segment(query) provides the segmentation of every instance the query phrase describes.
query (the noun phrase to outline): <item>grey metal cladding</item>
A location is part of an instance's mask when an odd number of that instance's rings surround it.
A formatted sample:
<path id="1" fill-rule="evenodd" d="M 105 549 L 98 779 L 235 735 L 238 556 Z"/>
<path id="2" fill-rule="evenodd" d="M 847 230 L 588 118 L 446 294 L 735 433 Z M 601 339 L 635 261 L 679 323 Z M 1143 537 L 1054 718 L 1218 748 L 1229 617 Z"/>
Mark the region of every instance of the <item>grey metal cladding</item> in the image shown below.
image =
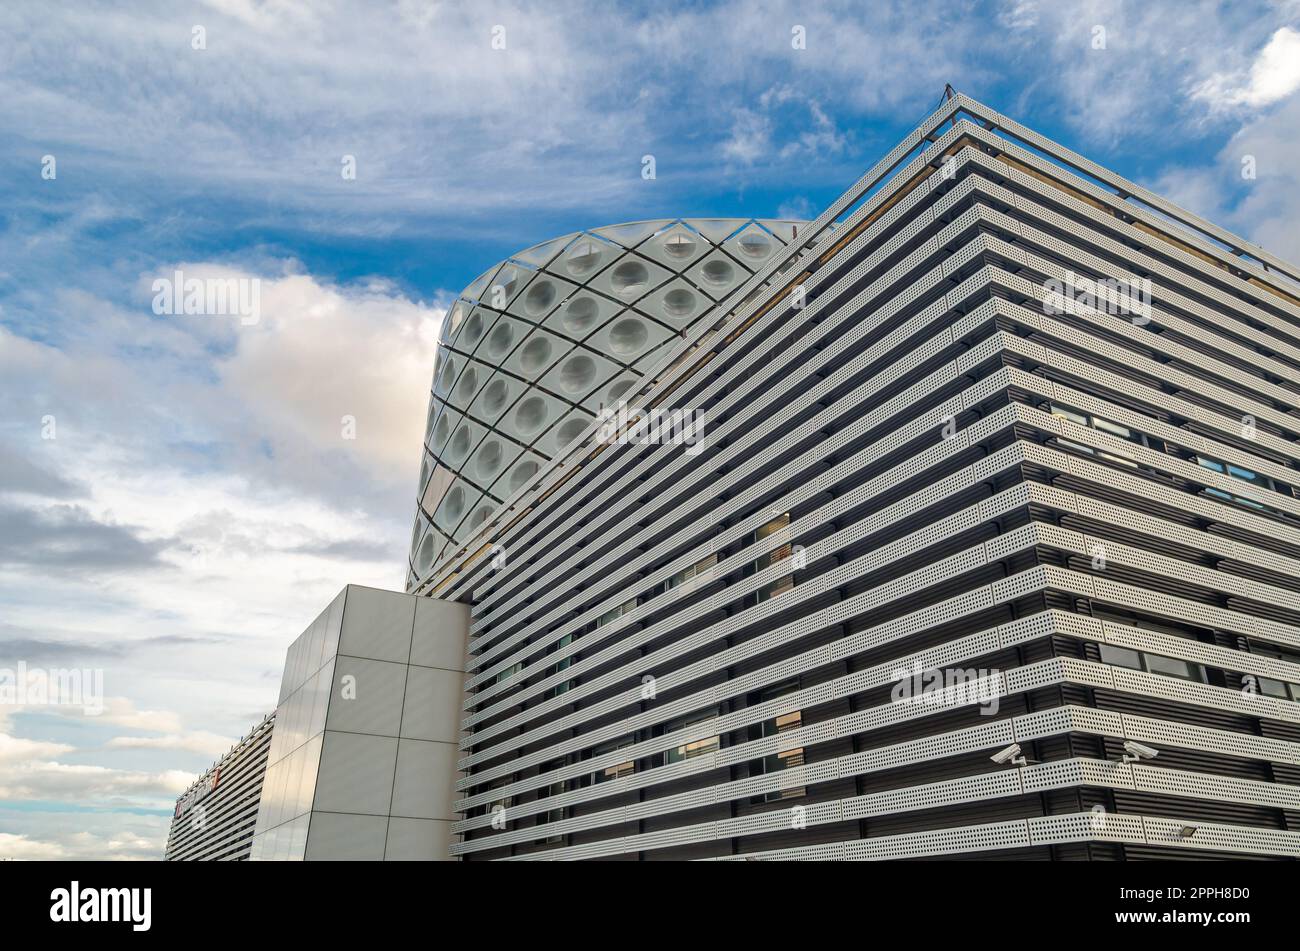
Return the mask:
<path id="1" fill-rule="evenodd" d="M 940 108 L 817 219 L 789 236 L 644 364 L 625 392 L 632 406 L 704 410 L 709 432 L 698 452 L 674 444 L 602 445 L 591 419 L 509 493 L 491 494 L 493 510 L 412 579 L 417 590 L 471 601 L 472 622 L 453 852 L 463 859 L 726 858 L 875 860 L 1015 851 L 1040 857 L 1082 842 L 1106 856 L 1300 858 L 1300 517 L 1300 291 L 1296 269 L 960 95 Z M 680 270 L 687 282 L 712 255 L 741 256 L 741 236 L 710 238 Z M 918 700 L 895 692 L 912 670 L 962 674 Z M 663 267 L 663 255 L 640 246 L 674 226 L 652 221 L 620 251 Z M 1053 296 L 1080 276 L 1105 290 L 1055 310 Z M 1037 762 L 989 770 L 988 755 L 1015 742 Z M 1127 280 L 1151 281 L 1139 315 L 1119 307 Z M 528 324 L 525 284 L 513 286 L 503 312 Z M 1126 739 L 1158 748 L 1157 760 L 1124 761 Z"/>

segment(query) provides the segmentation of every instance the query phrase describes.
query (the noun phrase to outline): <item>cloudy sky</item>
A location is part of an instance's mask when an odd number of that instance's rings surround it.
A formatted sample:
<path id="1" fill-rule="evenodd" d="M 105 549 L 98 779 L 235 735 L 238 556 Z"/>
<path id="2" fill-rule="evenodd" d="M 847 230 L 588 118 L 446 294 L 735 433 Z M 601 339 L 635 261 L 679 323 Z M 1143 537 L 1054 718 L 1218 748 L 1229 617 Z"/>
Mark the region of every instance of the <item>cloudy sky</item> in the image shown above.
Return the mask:
<path id="1" fill-rule="evenodd" d="M 93 717 L 77 706 L 0 703 L 0 858 L 158 858 L 176 794 L 274 705 L 284 649 L 345 582 L 401 587 L 434 344 L 447 301 L 496 259 L 554 235 L 617 221 L 675 215 L 812 217 L 937 105 L 946 82 L 1289 259 L 1300 257 L 1300 2 L 783 2 L 752 0 L 713 4 L 334 2 L 214 0 L 204 3 L 6 4 L 0 11 L 0 668 L 102 670 L 105 709 Z M 154 315 L 151 282 L 180 269 L 188 276 L 259 277 L 261 319 Z M 657 179 L 641 179 L 644 154 L 656 156 Z M 807 49 L 791 49 L 792 27 L 804 26 Z M 342 416 L 356 418 L 356 439 L 343 439 Z M 355 179 L 342 176 L 343 156 L 355 157 Z M 495 26 L 504 27 L 505 49 L 491 48 Z M 1240 175 L 1248 156 L 1258 177 Z"/>

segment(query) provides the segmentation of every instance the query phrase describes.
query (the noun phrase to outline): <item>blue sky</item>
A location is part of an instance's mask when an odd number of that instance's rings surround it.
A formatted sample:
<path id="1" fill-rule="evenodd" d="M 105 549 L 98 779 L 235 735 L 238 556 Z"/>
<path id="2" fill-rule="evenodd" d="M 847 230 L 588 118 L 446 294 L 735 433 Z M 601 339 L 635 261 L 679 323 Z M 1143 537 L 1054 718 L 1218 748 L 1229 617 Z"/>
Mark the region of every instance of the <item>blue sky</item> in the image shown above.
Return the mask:
<path id="1" fill-rule="evenodd" d="M 108 701 L 98 717 L 67 706 L 0 705 L 0 857 L 157 857 L 176 793 L 273 705 L 285 647 L 345 582 L 401 586 L 434 344 L 446 302 L 495 260 L 549 237 L 623 220 L 683 216 L 813 217 L 938 104 L 945 82 L 1291 260 L 1300 260 L 1300 3 L 1169 2 L 841 3 L 311 3 L 211 0 L 207 3 L 9 4 L 0 11 L 0 665 L 102 669 Z M 193 275 L 259 277 L 262 320 L 154 315 L 149 284 L 178 267 Z M 341 439 L 341 416 L 357 418 L 357 439 Z M 656 179 L 640 177 L 645 154 L 656 157 Z M 346 155 L 356 157 L 356 179 L 339 174 Z M 806 49 L 791 48 L 793 27 L 805 28 Z M 41 177 L 44 156 L 55 157 L 56 178 Z M 493 27 L 504 26 L 505 49 L 492 49 Z M 1258 177 L 1241 178 L 1248 157 Z"/>

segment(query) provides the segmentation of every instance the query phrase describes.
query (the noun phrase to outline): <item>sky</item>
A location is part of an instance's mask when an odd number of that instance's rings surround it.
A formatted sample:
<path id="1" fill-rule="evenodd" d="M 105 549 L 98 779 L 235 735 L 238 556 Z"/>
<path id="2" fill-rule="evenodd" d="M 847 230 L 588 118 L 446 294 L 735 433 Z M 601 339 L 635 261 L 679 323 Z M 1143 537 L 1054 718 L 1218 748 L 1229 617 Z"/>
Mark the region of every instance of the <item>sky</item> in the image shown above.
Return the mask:
<path id="1" fill-rule="evenodd" d="M 666 4 L 212 0 L 202 3 L 6 4 L 0 8 L 0 670 L 99 672 L 103 704 L 43 703 L 39 697 L 0 699 L 0 858 L 160 858 L 176 795 L 274 707 L 285 649 L 345 583 L 402 587 L 434 350 L 446 305 L 492 262 L 550 237 L 619 221 L 676 216 L 814 217 L 938 105 L 946 83 L 1293 262 L 1300 253 L 1300 0 L 1289 2 L 782 2 L 778 0 Z M 155 314 L 153 283 L 180 270 L 187 277 L 258 280 L 259 318 Z M 642 178 L 643 156 L 655 156 L 655 178 Z"/>

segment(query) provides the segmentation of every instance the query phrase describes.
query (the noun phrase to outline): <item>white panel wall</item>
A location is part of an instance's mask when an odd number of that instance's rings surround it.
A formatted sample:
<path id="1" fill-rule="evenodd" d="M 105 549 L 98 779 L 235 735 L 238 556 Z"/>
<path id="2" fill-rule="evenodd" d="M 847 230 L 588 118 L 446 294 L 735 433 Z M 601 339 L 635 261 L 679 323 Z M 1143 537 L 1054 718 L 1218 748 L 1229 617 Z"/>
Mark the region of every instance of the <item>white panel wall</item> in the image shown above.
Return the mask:
<path id="1" fill-rule="evenodd" d="M 461 605 L 350 584 L 289 649 L 279 712 L 288 727 L 276 736 L 258 819 L 252 858 L 267 860 L 435 860 L 448 858 L 453 835 L 457 748 L 468 631 L 468 609 Z"/>

